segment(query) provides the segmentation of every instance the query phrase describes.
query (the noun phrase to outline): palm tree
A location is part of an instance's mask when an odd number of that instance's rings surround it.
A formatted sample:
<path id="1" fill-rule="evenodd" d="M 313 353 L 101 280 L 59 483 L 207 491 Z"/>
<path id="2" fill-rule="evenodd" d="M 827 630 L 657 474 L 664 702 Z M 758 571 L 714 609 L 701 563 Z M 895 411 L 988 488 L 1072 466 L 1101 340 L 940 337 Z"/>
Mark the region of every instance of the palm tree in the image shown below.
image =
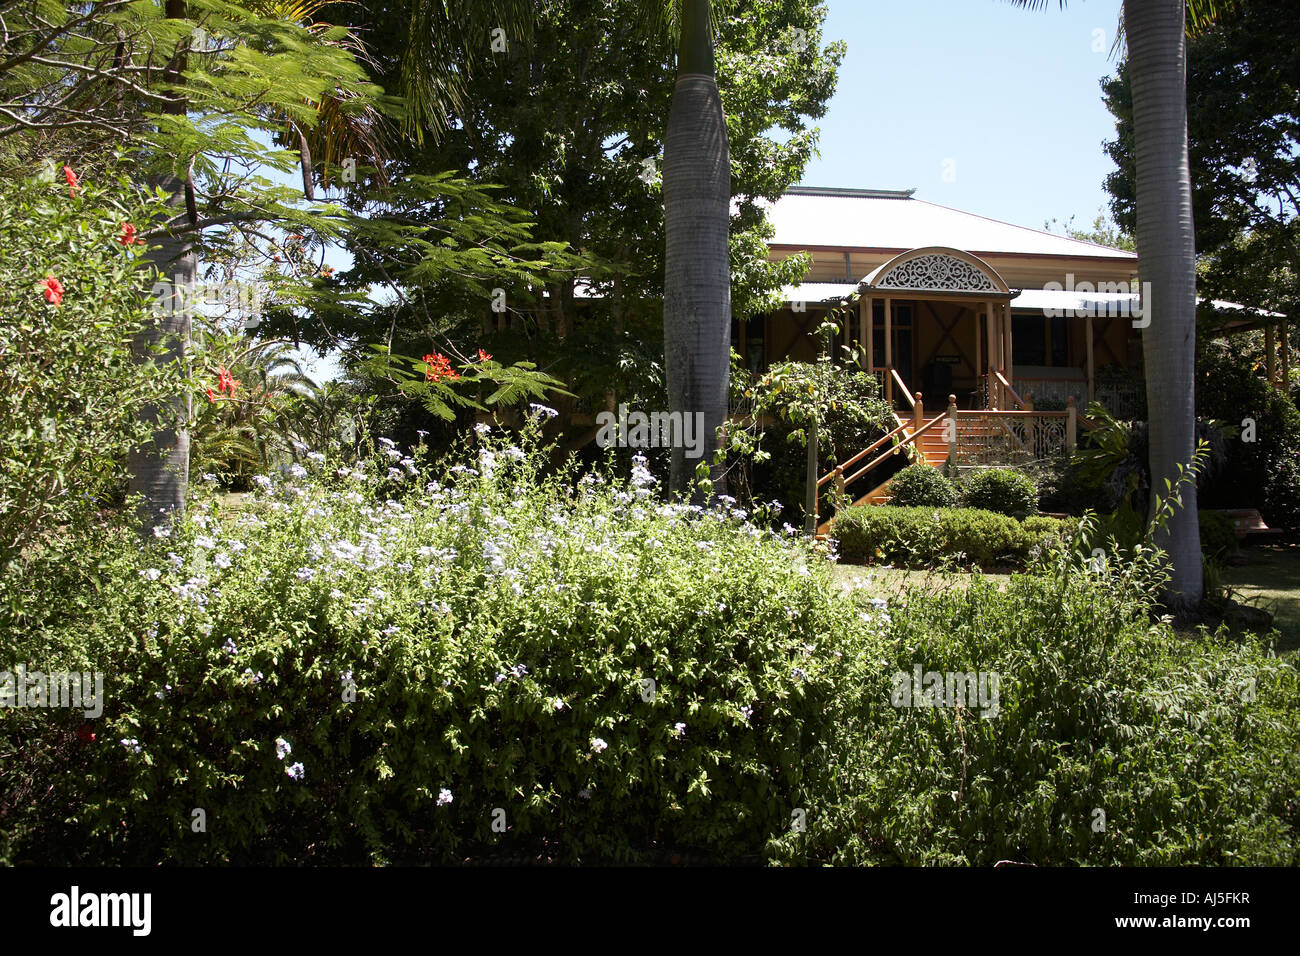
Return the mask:
<path id="1" fill-rule="evenodd" d="M 150 258 L 165 282 L 173 282 L 167 299 L 155 301 L 156 322 L 146 326 L 133 343 L 137 359 L 142 362 L 152 359 L 184 364 L 190 329 L 189 303 L 185 301 L 185 291 L 193 287 L 198 262 L 186 199 L 186 182 L 173 170 L 156 176 L 150 184 L 162 189 L 169 198 L 169 206 L 176 211 L 156 246 L 151 247 Z M 128 494 L 139 495 L 137 512 L 142 533 L 147 535 L 183 511 L 189 474 L 189 430 L 190 401 L 188 394 L 175 396 L 162 407 L 148 403 L 139 410 L 140 419 L 154 429 L 151 443 L 133 448 L 128 457 Z M 163 83 L 174 89 L 181 81 L 186 65 L 185 45 L 179 45 L 163 70 Z M 184 19 L 187 11 L 185 0 L 166 0 L 164 14 L 168 19 Z M 173 97 L 163 106 L 162 113 L 184 116 L 186 105 L 184 98 Z"/>
<path id="2" fill-rule="evenodd" d="M 1136 239 L 1144 284 L 1150 281 L 1151 301 L 1144 304 L 1149 325 L 1143 332 L 1149 427 L 1149 461 L 1153 491 L 1178 483 L 1180 468 L 1189 465 L 1195 447 L 1195 404 L 1194 397 L 1196 264 L 1186 106 L 1186 0 L 1124 0 L 1124 12 L 1133 103 L 1136 173 Z M 1156 542 L 1169 554 L 1171 578 L 1165 601 L 1177 613 L 1187 613 L 1200 603 L 1203 587 L 1195 482 L 1187 482 L 1181 492 L 1181 506 L 1158 531 Z"/>
<path id="3" fill-rule="evenodd" d="M 1135 128 L 1137 246 L 1144 284 L 1150 282 L 1150 300 L 1143 303 L 1149 325 L 1142 331 L 1149 420 L 1149 463 L 1153 490 L 1152 517 L 1159 495 L 1177 486 L 1195 451 L 1194 361 L 1195 357 L 1195 286 L 1196 266 L 1187 129 L 1185 64 L 1187 31 L 1206 28 L 1231 0 L 1123 0 L 1121 31 L 1127 42 Z M 1171 577 L 1164 600 L 1177 615 L 1197 607 L 1204 591 L 1194 482 L 1181 483 L 1179 506 L 1157 530 L 1156 543 L 1168 553 Z M 1009 0 L 1019 6 L 1038 9 L 1048 5 L 1048 0 Z"/>
<path id="4" fill-rule="evenodd" d="M 669 410 L 703 423 L 705 454 L 711 460 L 715 449 L 717 430 L 724 424 L 728 405 L 731 312 L 729 246 L 730 156 L 726 124 L 716 79 L 710 0 L 683 0 L 677 78 L 670 109 L 665 146 L 663 172 L 666 248 L 664 287 L 664 340 Z M 692 470 L 680 442 L 673 442 L 670 488 L 679 493 L 691 489 Z M 722 482 L 721 469 L 715 469 L 714 482 Z"/>

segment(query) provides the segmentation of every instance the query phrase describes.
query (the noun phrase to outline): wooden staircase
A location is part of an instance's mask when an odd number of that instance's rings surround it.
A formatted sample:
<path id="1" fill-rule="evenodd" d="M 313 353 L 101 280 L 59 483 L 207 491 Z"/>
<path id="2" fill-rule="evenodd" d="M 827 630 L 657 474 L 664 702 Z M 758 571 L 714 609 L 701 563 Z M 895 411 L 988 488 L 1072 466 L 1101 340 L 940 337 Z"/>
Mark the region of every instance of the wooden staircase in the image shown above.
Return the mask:
<path id="1" fill-rule="evenodd" d="M 942 426 L 937 426 L 922 432 L 918 438 L 912 439 L 917 430 L 915 423 L 908 419 L 904 424 L 904 442 L 914 444 L 926 463 L 935 468 L 941 468 L 948 458 L 948 447 Z M 889 497 L 888 490 L 891 479 L 887 480 L 853 502 L 854 505 L 887 503 Z M 935 415 L 924 418 L 921 423 L 922 428 L 944 415 Z"/>

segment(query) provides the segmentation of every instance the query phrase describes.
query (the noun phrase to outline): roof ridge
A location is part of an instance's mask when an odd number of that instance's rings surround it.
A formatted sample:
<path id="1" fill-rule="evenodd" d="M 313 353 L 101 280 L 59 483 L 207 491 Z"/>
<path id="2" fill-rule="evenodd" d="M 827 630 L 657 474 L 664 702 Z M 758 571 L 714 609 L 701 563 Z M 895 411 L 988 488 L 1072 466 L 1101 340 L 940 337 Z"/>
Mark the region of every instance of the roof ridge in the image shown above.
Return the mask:
<path id="1" fill-rule="evenodd" d="M 997 224 L 1027 231 L 1057 239 L 1062 239 L 1115 252 L 1122 252 L 1136 257 L 1136 253 L 1131 251 L 1069 236 L 1052 233 L 1048 231 L 1018 224 L 963 210 L 926 200 L 915 200 L 925 204 Z"/>
<path id="2" fill-rule="evenodd" d="M 841 198 L 871 198 L 894 199 L 910 199 L 917 189 L 894 190 L 845 187 L 791 186 L 785 191 L 784 195 L 823 196 Z"/>

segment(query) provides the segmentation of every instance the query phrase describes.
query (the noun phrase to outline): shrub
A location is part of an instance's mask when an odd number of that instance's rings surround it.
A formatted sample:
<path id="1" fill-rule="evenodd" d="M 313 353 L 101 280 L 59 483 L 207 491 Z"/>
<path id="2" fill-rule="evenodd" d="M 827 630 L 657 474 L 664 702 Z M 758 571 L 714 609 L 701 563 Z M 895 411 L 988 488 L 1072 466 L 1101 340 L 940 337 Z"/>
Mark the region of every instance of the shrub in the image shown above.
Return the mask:
<path id="1" fill-rule="evenodd" d="M 77 534 L 80 522 L 120 491 L 126 452 L 152 433 L 134 417 L 141 404 L 177 394 L 181 386 L 175 365 L 137 364 L 131 353 L 131 336 L 151 319 L 145 305 L 152 272 L 144 269 L 143 245 L 124 241 L 124 222 L 147 232 L 160 206 L 134 197 L 125 182 L 82 182 L 74 198 L 62 175 L 54 182 L 5 178 L 0 208 L 0 344 L 0 436 L 0 569 L 39 540 L 46 542 Z"/>
<path id="2" fill-rule="evenodd" d="M 655 502 L 642 470 L 632 483 L 584 479 L 575 494 L 561 477 L 540 478 L 543 456 L 487 440 L 473 468 L 416 477 L 422 462 L 395 449 L 374 473 L 279 481 L 232 514 L 198 494 L 172 536 L 143 552 L 127 534 L 106 526 L 66 553 L 51 552 L 7 580 L 0 632 L 24 636 L 12 653 L 35 670 L 93 666 L 106 674 L 107 707 L 97 722 L 51 709 L 0 722 L 0 752 L 25 752 L 25 763 L 0 765 L 0 794 L 34 795 L 31 805 L 0 799 L 0 826 L 16 849 L 52 860 L 114 863 L 446 861 L 516 857 L 623 862 L 685 848 L 714 860 L 761 860 L 765 840 L 789 826 L 791 808 L 806 805 L 806 750 L 832 728 L 844 661 L 829 652 L 852 610 L 834 601 L 824 573 L 811 574 L 804 545 L 745 524 L 744 513 Z M 195 807 L 206 810 L 207 833 L 190 832 Z M 75 730 L 89 722 L 97 739 L 82 743 Z M 44 780 L 27 775 L 53 764 L 63 768 Z M 509 831 L 491 829 L 499 807 Z"/>
<path id="3" fill-rule="evenodd" d="M 1029 476 L 1010 468 L 990 468 L 977 471 L 963 479 L 961 497 L 964 507 L 985 510 L 1016 517 L 1024 517 L 1037 511 L 1038 488 Z"/>
<path id="4" fill-rule="evenodd" d="M 1225 514 L 1205 510 L 1198 512 L 1198 521 L 1202 554 L 1208 558 L 1220 560 L 1229 556 L 1238 549 L 1233 521 Z"/>
<path id="5" fill-rule="evenodd" d="M 902 469 L 893 478 L 888 488 L 891 504 L 900 507 L 946 508 L 956 504 L 957 492 L 954 484 L 937 469 L 925 464 L 915 464 Z"/>
<path id="6" fill-rule="evenodd" d="M 977 576 L 966 587 L 910 591 L 883 610 L 860 597 L 864 661 L 843 733 L 823 743 L 822 800 L 807 808 L 808 832 L 784 835 L 772 850 L 779 861 L 816 863 L 990 866 L 1000 860 L 1039 865 L 1295 865 L 1300 859 L 1296 789 L 1300 776 L 1300 683 L 1294 663 L 1270 656 L 1264 644 L 1204 633 L 1178 634 L 1151 619 L 1156 607 L 1154 561 L 1115 563 L 1098 573 L 1066 548 L 1052 573 L 1014 576 L 1000 587 Z M 901 706 L 900 686 L 912 684 L 917 667 L 922 673 L 975 672 L 997 678 L 996 712 L 968 698 L 963 708 L 941 691 L 941 706 Z"/>
<path id="7" fill-rule="evenodd" d="M 831 535 L 837 540 L 841 559 L 850 563 L 890 562 L 921 568 L 950 558 L 983 567 L 998 565 L 1023 565 L 1028 562 L 1034 549 L 1061 535 L 1074 523 L 1066 520 L 1038 517 L 1023 523 L 1005 515 L 973 509 L 909 508 L 886 505 L 850 507 L 833 518 Z"/>

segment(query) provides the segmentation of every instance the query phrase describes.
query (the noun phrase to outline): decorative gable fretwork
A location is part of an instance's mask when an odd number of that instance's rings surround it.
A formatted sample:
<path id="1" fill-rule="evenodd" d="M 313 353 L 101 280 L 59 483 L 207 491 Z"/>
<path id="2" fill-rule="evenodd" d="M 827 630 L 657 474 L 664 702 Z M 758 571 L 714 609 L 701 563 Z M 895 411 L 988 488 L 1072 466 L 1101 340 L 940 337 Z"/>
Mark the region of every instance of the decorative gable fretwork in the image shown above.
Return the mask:
<path id="1" fill-rule="evenodd" d="M 873 288 L 886 289 L 944 291 L 953 292 L 1000 292 L 998 288 L 986 274 L 974 265 L 954 256 L 941 253 L 931 253 L 916 256 L 898 264 L 872 284 Z"/>

